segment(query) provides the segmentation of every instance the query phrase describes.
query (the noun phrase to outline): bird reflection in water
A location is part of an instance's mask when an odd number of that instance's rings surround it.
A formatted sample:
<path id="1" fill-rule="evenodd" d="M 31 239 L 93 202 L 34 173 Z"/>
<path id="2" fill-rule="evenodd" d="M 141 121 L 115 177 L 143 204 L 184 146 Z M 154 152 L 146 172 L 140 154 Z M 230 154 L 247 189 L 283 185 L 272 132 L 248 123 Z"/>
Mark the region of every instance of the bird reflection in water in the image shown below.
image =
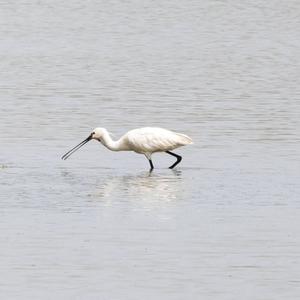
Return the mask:
<path id="1" fill-rule="evenodd" d="M 172 170 L 172 172 L 160 173 L 143 172 L 136 175 L 131 174 L 120 176 L 115 176 L 108 179 L 103 182 L 98 182 L 97 189 L 91 196 L 97 198 L 101 198 L 107 202 L 123 199 L 120 201 L 131 201 L 140 200 L 149 202 L 162 201 L 166 202 L 180 200 L 184 191 L 184 186 L 182 180 L 182 172 L 179 170 Z"/>

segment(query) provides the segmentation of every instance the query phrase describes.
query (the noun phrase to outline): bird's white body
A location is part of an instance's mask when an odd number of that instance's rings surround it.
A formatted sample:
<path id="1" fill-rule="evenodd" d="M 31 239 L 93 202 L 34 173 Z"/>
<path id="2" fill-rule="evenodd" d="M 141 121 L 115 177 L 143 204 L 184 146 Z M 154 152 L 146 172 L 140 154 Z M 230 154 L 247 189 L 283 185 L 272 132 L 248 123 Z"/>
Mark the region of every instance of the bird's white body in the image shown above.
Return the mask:
<path id="1" fill-rule="evenodd" d="M 129 131 L 118 140 L 113 142 L 107 130 L 103 128 L 98 128 L 94 130 L 96 136 L 99 130 L 100 139 L 98 140 L 109 149 L 115 151 L 133 151 L 137 153 L 144 154 L 148 156 L 156 152 L 163 152 L 173 150 L 179 147 L 193 143 L 192 140 L 186 135 L 167 130 L 162 128 L 150 127 L 146 127 L 142 128 L 136 129 Z"/>
<path id="2" fill-rule="evenodd" d="M 191 138 L 186 135 L 161 128 L 153 127 L 146 127 L 142 128 L 131 130 L 126 133 L 119 140 L 113 141 L 108 131 L 104 128 L 95 128 L 88 138 L 65 154 L 62 158 L 66 159 L 73 153 L 90 140 L 94 139 L 97 140 L 107 148 L 113 151 L 133 151 L 137 153 L 143 154 L 148 158 L 152 171 L 153 167 L 151 159 L 151 155 L 156 152 L 165 152 L 177 158 L 177 162 L 170 167 L 171 169 L 181 161 L 181 156 L 170 152 L 170 151 L 182 146 L 194 143 Z"/>

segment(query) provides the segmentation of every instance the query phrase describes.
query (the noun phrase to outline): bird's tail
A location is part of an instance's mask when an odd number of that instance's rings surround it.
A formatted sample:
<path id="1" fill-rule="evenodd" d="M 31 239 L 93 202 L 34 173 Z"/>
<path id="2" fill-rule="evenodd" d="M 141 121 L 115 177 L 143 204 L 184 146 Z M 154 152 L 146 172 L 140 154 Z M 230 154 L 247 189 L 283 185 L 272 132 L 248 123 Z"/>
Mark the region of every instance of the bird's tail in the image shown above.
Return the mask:
<path id="1" fill-rule="evenodd" d="M 181 143 L 184 145 L 193 144 L 193 143 L 192 139 L 188 136 L 184 134 L 178 133 L 177 134 L 180 138 L 181 139 Z"/>

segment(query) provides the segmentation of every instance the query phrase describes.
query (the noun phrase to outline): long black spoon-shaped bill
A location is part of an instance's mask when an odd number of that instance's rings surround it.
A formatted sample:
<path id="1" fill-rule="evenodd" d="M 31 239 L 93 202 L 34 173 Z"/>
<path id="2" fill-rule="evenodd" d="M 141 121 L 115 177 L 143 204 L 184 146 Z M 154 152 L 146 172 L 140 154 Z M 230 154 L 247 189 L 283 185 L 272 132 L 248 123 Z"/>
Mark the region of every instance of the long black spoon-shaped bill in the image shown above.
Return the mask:
<path id="1" fill-rule="evenodd" d="M 90 136 L 74 147 L 62 156 L 61 159 L 65 160 L 69 157 L 80 148 L 92 139 L 92 133 Z"/>

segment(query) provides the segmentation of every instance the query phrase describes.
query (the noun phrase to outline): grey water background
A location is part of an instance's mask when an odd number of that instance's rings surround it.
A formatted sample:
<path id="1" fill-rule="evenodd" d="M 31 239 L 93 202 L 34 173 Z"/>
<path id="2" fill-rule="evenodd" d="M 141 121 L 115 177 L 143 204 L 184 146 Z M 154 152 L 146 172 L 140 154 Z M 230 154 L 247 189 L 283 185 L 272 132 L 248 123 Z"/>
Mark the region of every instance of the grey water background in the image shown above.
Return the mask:
<path id="1" fill-rule="evenodd" d="M 96 1 L 92 0 L 56 1 L 0 1 L 0 83 L 1 87 L 0 142 L 0 299 L 262 299 L 299 299 L 300 293 L 299 115 L 300 107 L 299 25 L 300 1 L 249 1 Z M 156 154 L 153 158 L 156 168 L 152 174 L 148 173 L 148 163 L 143 156 L 132 153 L 112 153 L 93 140 L 65 162 L 60 156 L 82 140 L 97 126 L 106 127 L 117 138 L 129 129 L 145 126 L 160 126 L 191 135 L 195 144 L 177 150 L 184 157 L 182 162 L 174 172 L 166 168 L 175 160 L 166 154 Z"/>

